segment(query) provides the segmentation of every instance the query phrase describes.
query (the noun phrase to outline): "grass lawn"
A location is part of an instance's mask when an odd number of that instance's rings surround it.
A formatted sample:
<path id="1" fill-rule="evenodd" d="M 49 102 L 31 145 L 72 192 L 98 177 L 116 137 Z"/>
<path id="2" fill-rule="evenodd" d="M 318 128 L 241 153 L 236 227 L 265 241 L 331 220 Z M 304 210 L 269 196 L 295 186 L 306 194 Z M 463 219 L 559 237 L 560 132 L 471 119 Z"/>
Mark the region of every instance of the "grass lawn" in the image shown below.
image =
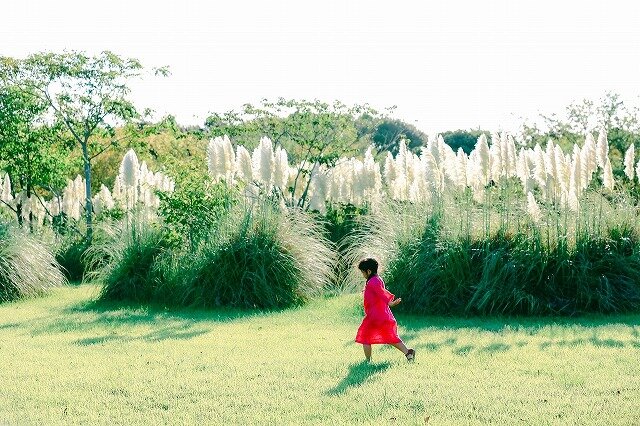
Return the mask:
<path id="1" fill-rule="evenodd" d="M 398 315 L 402 338 L 417 351 L 417 361 L 411 365 L 394 348 L 375 346 L 372 365 L 362 363 L 362 348 L 352 341 L 361 318 L 360 294 L 317 301 L 300 309 L 257 315 L 234 311 L 174 311 L 115 305 L 97 305 L 90 302 L 99 289 L 92 285 L 61 288 L 47 297 L 0 306 L 0 424 L 424 424 L 427 417 L 429 425 L 462 424 L 570 424 L 627 425 L 640 424 L 640 315 L 570 319 L 475 319 L 417 318 Z"/>

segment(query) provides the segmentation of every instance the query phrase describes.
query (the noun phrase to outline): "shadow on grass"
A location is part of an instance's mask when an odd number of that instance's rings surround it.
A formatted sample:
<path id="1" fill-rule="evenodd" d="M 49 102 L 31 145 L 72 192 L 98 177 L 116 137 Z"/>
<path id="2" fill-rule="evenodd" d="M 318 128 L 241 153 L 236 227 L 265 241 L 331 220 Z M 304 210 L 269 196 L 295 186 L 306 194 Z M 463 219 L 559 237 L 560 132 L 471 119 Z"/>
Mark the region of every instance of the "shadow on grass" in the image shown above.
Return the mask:
<path id="1" fill-rule="evenodd" d="M 506 340 L 502 342 L 498 341 L 485 346 L 476 347 L 460 342 L 457 333 L 489 333 L 499 340 L 505 335 L 516 333 L 526 336 L 542 335 L 544 341 L 536 345 L 541 351 L 556 347 L 577 347 L 586 345 L 595 347 L 616 349 L 630 346 L 640 347 L 640 314 L 604 315 L 591 314 L 580 317 L 463 317 L 419 316 L 399 313 L 395 316 L 403 330 L 400 336 L 407 342 L 421 340 L 431 332 L 435 333 L 448 332 L 455 336 L 442 340 L 415 344 L 414 348 L 430 352 L 448 350 L 459 356 L 466 356 L 472 352 L 480 354 L 496 354 L 508 351 L 513 348 L 521 348 L 529 343 L 520 340 L 515 344 Z M 606 330 L 597 331 L 602 327 L 622 327 L 628 335 L 629 339 L 616 339 L 606 336 Z M 551 337 L 549 329 L 565 329 L 560 333 L 591 334 L 590 338 L 578 336 L 574 339 L 560 339 Z"/>
<path id="2" fill-rule="evenodd" d="M 347 376 L 340 381 L 335 387 L 327 391 L 326 394 L 332 396 L 337 396 L 345 393 L 350 388 L 359 386 L 374 376 L 383 372 L 390 367 L 390 363 L 386 362 L 378 364 L 373 364 L 366 361 L 362 361 L 351 365 Z"/>
<path id="3" fill-rule="evenodd" d="M 516 331 L 534 334 L 546 327 L 553 326 L 577 326 L 586 328 L 618 325 L 631 326 L 640 326 L 640 314 L 600 315 L 593 314 L 580 317 L 457 317 L 431 316 L 419 316 L 401 313 L 394 313 L 398 321 L 405 329 L 407 334 L 420 332 L 427 328 L 440 329 L 467 329 L 492 332 Z"/>
<path id="4" fill-rule="evenodd" d="M 86 346 L 117 341 L 143 340 L 152 342 L 170 339 L 187 340 L 210 332 L 214 323 L 238 321 L 242 319 L 259 317 L 268 314 L 267 312 L 232 309 L 203 310 L 184 308 L 169 309 L 159 305 L 144 305 L 121 302 L 87 301 L 60 310 L 49 316 L 31 321 L 32 335 L 72 332 L 100 332 L 97 336 L 76 340 L 76 344 Z M 136 336 L 129 336 L 126 332 L 138 326 L 152 327 L 152 331 Z"/>

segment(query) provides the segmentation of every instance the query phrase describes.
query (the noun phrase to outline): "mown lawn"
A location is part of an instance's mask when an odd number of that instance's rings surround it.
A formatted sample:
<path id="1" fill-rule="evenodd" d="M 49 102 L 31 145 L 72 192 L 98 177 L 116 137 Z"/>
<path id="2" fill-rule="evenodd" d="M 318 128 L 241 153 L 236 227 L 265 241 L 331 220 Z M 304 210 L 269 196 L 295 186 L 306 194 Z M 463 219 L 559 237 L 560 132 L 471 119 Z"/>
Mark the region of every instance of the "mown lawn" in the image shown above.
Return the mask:
<path id="1" fill-rule="evenodd" d="M 352 341 L 360 319 L 360 294 L 318 301 L 299 309 L 273 313 L 255 314 L 232 311 L 176 311 L 91 303 L 98 287 L 85 285 L 60 289 L 47 297 L 0 306 L 0 424 L 424 424 L 427 418 L 429 425 L 462 424 L 570 424 L 627 425 L 640 424 L 640 315 L 570 319 L 475 319 L 415 318 L 398 315 L 401 333 L 409 345 L 417 348 L 417 361 L 410 365 L 396 349 L 375 347 L 372 365 L 362 363 L 362 349 Z"/>

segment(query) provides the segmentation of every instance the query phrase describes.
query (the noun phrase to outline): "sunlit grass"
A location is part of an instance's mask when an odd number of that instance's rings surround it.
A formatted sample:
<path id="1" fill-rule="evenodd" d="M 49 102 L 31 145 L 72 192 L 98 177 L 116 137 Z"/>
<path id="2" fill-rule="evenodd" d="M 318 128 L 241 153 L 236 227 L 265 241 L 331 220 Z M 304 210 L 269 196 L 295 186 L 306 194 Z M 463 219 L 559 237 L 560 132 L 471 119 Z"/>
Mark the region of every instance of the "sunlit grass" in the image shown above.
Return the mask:
<path id="1" fill-rule="evenodd" d="M 431 424 L 638 424 L 640 400 L 640 315 L 570 319 L 477 319 L 423 318 L 398 316 L 401 336 L 417 351 L 417 361 L 409 365 L 397 350 L 374 346 L 373 365 L 363 365 L 361 348 L 352 341 L 361 317 L 359 294 L 315 301 L 298 309 L 261 314 L 232 311 L 172 311 L 156 308 L 95 304 L 90 300 L 100 292 L 96 285 L 61 288 L 45 298 L 0 305 L 0 424 L 423 424 L 426 416 Z"/>

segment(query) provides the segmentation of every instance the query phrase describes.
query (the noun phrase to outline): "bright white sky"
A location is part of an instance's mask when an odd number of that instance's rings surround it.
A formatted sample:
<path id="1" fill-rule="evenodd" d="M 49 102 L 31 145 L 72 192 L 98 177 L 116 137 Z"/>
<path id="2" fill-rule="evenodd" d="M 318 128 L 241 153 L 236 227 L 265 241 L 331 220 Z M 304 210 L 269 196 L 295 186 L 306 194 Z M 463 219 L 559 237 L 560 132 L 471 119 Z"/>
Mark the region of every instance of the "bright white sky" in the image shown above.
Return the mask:
<path id="1" fill-rule="evenodd" d="M 21 0 L 3 3 L 0 22 L 0 55 L 20 57 L 40 51 L 82 50 L 93 53 L 108 49 L 120 55 L 139 58 L 146 67 L 169 65 L 173 76 L 164 79 L 152 78 L 134 85 L 133 99 L 139 107 L 152 107 L 160 116 L 171 112 L 183 124 L 202 124 L 209 111 L 222 112 L 264 98 L 286 97 L 369 104 L 379 109 L 395 104 L 398 108 L 395 115 L 428 132 L 481 127 L 489 130 L 514 129 L 520 117 L 535 118 L 539 112 L 561 112 L 568 103 L 586 98 L 597 99 L 607 91 L 618 91 L 626 102 L 636 103 L 640 94 L 640 2 L 625 0 L 589 1 L 547 0 L 516 1 L 512 0 L 383 1 L 375 0 L 272 1 L 264 0 L 155 1 L 115 0 L 101 2 L 64 0 L 46 1 Z"/>

